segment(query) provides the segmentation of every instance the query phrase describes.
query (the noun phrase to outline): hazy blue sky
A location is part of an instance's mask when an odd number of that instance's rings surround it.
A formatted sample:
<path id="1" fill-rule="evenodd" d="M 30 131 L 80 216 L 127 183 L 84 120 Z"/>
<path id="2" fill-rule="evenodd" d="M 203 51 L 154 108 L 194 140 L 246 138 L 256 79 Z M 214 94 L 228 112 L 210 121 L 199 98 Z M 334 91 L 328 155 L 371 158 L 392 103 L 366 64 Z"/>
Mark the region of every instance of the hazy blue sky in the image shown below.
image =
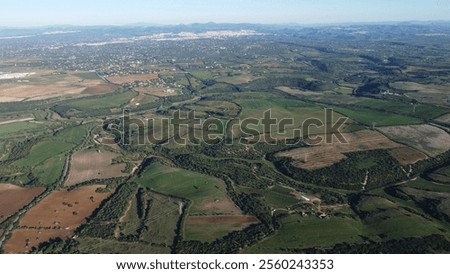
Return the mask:
<path id="1" fill-rule="evenodd" d="M 218 22 L 281 23 L 298 23 L 302 24 L 321 23 L 395 21 L 420 20 L 450 20 L 450 0 L 314 0 L 151 0 L 38 0 L 0 0 L 0 26 L 31 26 L 57 24 L 73 24 L 78 25 L 101 24 L 124 24 L 137 23 L 170 24 L 201 22 Z"/>

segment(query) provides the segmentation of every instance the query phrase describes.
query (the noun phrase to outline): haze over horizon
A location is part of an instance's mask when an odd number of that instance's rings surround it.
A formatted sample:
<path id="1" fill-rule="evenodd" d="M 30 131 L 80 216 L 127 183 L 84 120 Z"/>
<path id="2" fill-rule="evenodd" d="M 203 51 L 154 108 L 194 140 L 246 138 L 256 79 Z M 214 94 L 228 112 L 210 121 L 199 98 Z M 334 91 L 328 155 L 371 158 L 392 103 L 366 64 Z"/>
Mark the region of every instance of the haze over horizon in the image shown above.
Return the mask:
<path id="1" fill-rule="evenodd" d="M 282 0 L 278 1 L 260 0 L 240 0 L 216 1 L 194 0 L 190 1 L 174 0 L 155 0 L 151 1 L 135 0 L 125 2 L 116 0 L 100 0 L 95 2 L 86 0 L 70 1 L 65 2 L 53 0 L 33 1 L 26 0 L 22 1 L 10 1 L 3 3 L 0 12 L 0 26 L 13 27 L 33 27 L 53 25 L 106 25 L 153 24 L 161 25 L 174 24 L 185 24 L 215 22 L 220 23 L 300 24 L 320 24 L 413 21 L 437 21 L 450 19 L 450 0 L 434 0 L 430 1 L 418 0 L 409 1 L 405 0 L 394 1 L 382 0 L 378 1 L 372 0 L 353 1 L 327 0 L 316 1 L 308 0 Z"/>

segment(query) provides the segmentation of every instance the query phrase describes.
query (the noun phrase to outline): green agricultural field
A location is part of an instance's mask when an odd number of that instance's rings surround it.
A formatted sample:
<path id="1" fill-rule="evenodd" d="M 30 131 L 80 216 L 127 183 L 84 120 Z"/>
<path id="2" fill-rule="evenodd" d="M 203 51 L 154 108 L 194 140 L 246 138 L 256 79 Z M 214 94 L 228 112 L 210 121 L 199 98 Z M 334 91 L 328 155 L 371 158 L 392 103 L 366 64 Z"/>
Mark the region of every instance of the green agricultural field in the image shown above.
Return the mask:
<path id="1" fill-rule="evenodd" d="M 165 247 L 156 245 L 152 245 L 147 243 L 131 242 L 127 242 L 110 239 L 105 239 L 85 237 L 81 237 L 76 240 L 78 244 L 77 244 L 76 248 L 79 253 L 84 254 L 165 254 L 170 253 L 170 247 Z"/>
<path id="2" fill-rule="evenodd" d="M 86 135 L 86 126 L 82 125 L 78 126 L 67 128 L 59 132 L 55 137 L 56 139 L 77 145 L 81 144 Z"/>
<path id="3" fill-rule="evenodd" d="M 33 146 L 30 152 L 26 157 L 15 162 L 14 165 L 20 167 L 34 167 L 55 156 L 70 151 L 74 145 L 63 141 L 55 140 L 45 140 Z"/>
<path id="4" fill-rule="evenodd" d="M 436 192 L 440 192 L 449 193 L 450 191 L 450 185 L 446 184 L 441 184 L 429 181 L 422 178 L 418 178 L 417 180 L 411 181 L 407 183 L 407 186 L 410 187 L 422 190 Z"/>
<path id="5" fill-rule="evenodd" d="M 402 210 L 400 211 L 395 210 L 386 212 L 374 220 L 370 224 L 366 226 L 366 235 L 374 237 L 379 237 L 384 240 L 412 237 L 420 237 L 435 234 L 442 234 L 443 227 L 418 215 L 412 214 Z M 393 214 L 397 216 L 388 217 L 389 214 Z"/>
<path id="6" fill-rule="evenodd" d="M 204 80 L 212 79 L 215 75 L 216 74 L 210 71 L 201 70 L 197 70 L 195 71 L 189 72 L 195 77 Z"/>
<path id="7" fill-rule="evenodd" d="M 371 212 L 377 210 L 385 210 L 396 207 L 394 203 L 382 197 L 372 196 L 368 196 L 363 198 L 363 199 L 358 206 L 358 209 L 363 212 Z"/>
<path id="8" fill-rule="evenodd" d="M 353 120 L 368 126 L 373 126 L 374 122 L 377 127 L 388 126 L 403 125 L 422 124 L 423 122 L 422 120 L 415 118 L 379 111 L 364 109 L 357 110 L 345 108 L 337 107 L 333 107 L 333 110 L 352 119 Z"/>
<path id="9" fill-rule="evenodd" d="M 442 234 L 443 227 L 440 223 L 424 217 L 418 214 L 413 213 L 395 202 L 381 197 L 363 196 L 357 205 L 358 210 L 363 212 L 364 217 L 363 221 L 365 226 L 364 231 L 364 236 L 377 240 L 386 240 L 411 237 L 420 237 L 435 234 Z M 414 212 L 418 211 L 415 207 L 414 203 L 410 203 L 411 207 L 414 207 Z"/>
<path id="10" fill-rule="evenodd" d="M 45 139 L 33 146 L 27 156 L 14 162 L 13 166 L 20 168 L 30 169 L 33 175 L 33 176 L 37 178 L 42 185 L 49 185 L 55 183 L 60 177 L 63 171 L 66 159 L 67 153 L 75 147 L 81 144 L 86 134 L 86 126 L 75 126 L 63 130 L 50 139 Z"/>
<path id="11" fill-rule="evenodd" d="M 238 74 L 240 75 L 226 76 L 218 78 L 217 77 L 217 81 L 222 82 L 228 83 L 234 85 L 239 85 L 248 83 L 254 80 L 258 79 L 258 77 L 255 77 L 249 74 Z"/>
<path id="12" fill-rule="evenodd" d="M 166 166 L 159 163 L 154 163 L 136 181 L 142 185 L 147 187 L 150 189 L 160 193 L 174 196 L 191 200 L 193 203 L 189 214 L 193 214 L 206 213 L 210 215 L 211 211 L 202 207 L 207 203 L 214 203 L 215 200 L 228 200 L 225 187 L 223 183 L 219 179 L 205 175 L 181 169 Z"/>
<path id="13" fill-rule="evenodd" d="M 284 253 L 283 248 L 300 249 L 315 247 L 329 247 L 341 242 L 354 243 L 360 241 L 364 226 L 361 221 L 354 220 L 346 217 L 332 217 L 329 219 L 321 219 L 314 217 L 302 217 L 298 215 L 292 215 L 282 220 L 282 228 L 277 231 L 275 235 L 245 250 L 246 253 L 262 253 L 266 254 L 275 253 Z"/>
<path id="14" fill-rule="evenodd" d="M 142 105 L 143 105 L 155 102 L 159 100 L 159 98 L 155 96 L 148 95 L 144 95 L 139 101 L 139 104 Z"/>
<path id="15" fill-rule="evenodd" d="M 8 151 L 6 147 L 6 141 L 4 141 L 0 140 L 0 162 L 4 156 L 5 158 L 8 153 Z"/>
<path id="16" fill-rule="evenodd" d="M 267 203 L 273 207 L 277 209 L 286 209 L 290 207 L 299 203 L 299 200 L 295 197 L 293 195 L 291 190 L 280 186 L 276 186 L 266 191 L 264 196 Z"/>
<path id="17" fill-rule="evenodd" d="M 351 95 L 353 93 L 353 89 L 352 88 L 344 87 L 341 86 L 336 89 L 335 90 L 335 91 L 344 95 Z"/>
<path id="18" fill-rule="evenodd" d="M 83 79 L 88 80 L 96 80 L 100 79 L 95 72 L 86 72 L 84 73 L 80 73 L 74 74 L 77 76 Z"/>
<path id="19" fill-rule="evenodd" d="M 42 130 L 45 126 L 41 124 L 26 122 L 14 122 L 16 123 L 6 124 L 0 125 L 0 138 L 9 137 L 7 136 L 18 134 L 23 135 L 24 133 L 28 133 L 33 132 L 38 130 Z"/>
<path id="20" fill-rule="evenodd" d="M 424 119 L 431 119 L 436 118 L 450 112 L 450 109 L 429 105 L 419 104 L 415 106 L 407 103 L 394 101 L 384 100 L 370 99 L 366 99 L 358 104 L 358 106 L 368 107 L 383 111 L 389 111 L 402 114 L 420 117 Z"/>
<path id="21" fill-rule="evenodd" d="M 446 184 L 450 184 L 450 176 L 443 175 L 438 173 L 432 173 L 428 175 L 431 179 L 437 182 Z"/>
<path id="22" fill-rule="evenodd" d="M 176 235 L 176 230 L 179 219 L 181 217 L 179 213 L 179 202 L 180 200 L 156 194 L 151 194 L 152 201 L 152 205 L 150 209 L 149 216 L 146 221 L 145 224 L 146 229 L 141 233 L 141 238 L 145 241 L 165 247 L 169 247 L 173 244 L 173 240 Z"/>
<path id="23" fill-rule="evenodd" d="M 38 179 L 41 184 L 46 185 L 50 185 L 56 183 L 60 178 L 62 174 L 65 165 L 66 157 L 63 153 L 50 158 L 41 163 L 33 168 L 32 171 L 33 175 Z"/>
<path id="24" fill-rule="evenodd" d="M 254 94 L 243 97 L 246 99 L 239 99 L 235 100 L 243 109 L 240 116 L 241 119 L 254 118 L 262 120 L 266 111 L 271 110 L 272 118 L 278 119 L 278 121 L 285 118 L 293 119 L 293 125 L 285 125 L 286 133 L 287 138 L 293 134 L 292 130 L 295 128 L 300 128 L 304 121 L 308 119 L 317 119 L 324 123 L 326 122 L 324 108 L 317 106 L 298 100 L 286 99 L 279 96 L 262 93 L 260 98 Z M 325 132 L 325 126 L 318 128 L 312 125 L 309 129 L 309 134 L 320 134 Z M 264 132 L 261 124 L 260 126 L 251 126 L 255 129 L 260 133 Z M 342 115 L 335 112 L 333 115 L 334 122 L 338 120 Z M 277 132 L 277 128 L 272 128 L 272 132 Z M 326 121 L 329 123 L 333 123 L 333 121 Z"/>
<path id="25" fill-rule="evenodd" d="M 92 110 L 110 108 L 117 108 L 126 104 L 133 98 L 138 95 L 136 91 L 123 91 L 109 94 L 105 96 L 98 97 L 96 96 L 72 101 L 67 104 L 68 107 L 73 108 L 80 110 Z"/>
<path id="26" fill-rule="evenodd" d="M 121 230 L 119 231 L 125 235 L 132 235 L 136 234 L 137 231 L 141 222 L 141 221 L 138 215 L 138 208 L 137 199 L 136 195 L 132 198 L 131 202 L 131 206 L 121 224 Z"/>

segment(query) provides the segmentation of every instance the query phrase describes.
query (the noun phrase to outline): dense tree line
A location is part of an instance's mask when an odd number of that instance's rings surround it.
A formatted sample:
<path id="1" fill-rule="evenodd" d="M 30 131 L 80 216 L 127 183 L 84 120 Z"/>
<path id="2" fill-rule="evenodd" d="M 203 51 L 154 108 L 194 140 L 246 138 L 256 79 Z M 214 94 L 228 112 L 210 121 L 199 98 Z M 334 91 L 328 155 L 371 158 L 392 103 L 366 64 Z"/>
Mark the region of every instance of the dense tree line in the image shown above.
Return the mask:
<path id="1" fill-rule="evenodd" d="M 263 224 L 256 224 L 252 225 L 245 229 L 240 231 L 235 231 L 229 234 L 223 238 L 215 241 L 211 243 L 204 243 L 197 241 L 182 241 L 176 246 L 175 253 L 198 254 L 230 254 L 237 253 L 243 248 L 250 246 L 271 235 L 274 231 L 273 229 Z"/>
<path id="2" fill-rule="evenodd" d="M 324 254 L 429 254 L 433 253 L 440 254 L 445 254 L 450 252 L 450 243 L 445 236 L 436 234 L 420 238 L 410 238 L 396 239 L 383 242 L 371 242 L 359 244 L 352 244 L 344 243 L 338 244 L 330 248 L 291 249 L 287 248 L 281 250 L 287 253 Z"/>
<path id="3" fill-rule="evenodd" d="M 438 194 L 434 197 L 429 197 L 417 196 L 408 194 L 404 191 L 402 186 L 392 186 L 384 189 L 385 192 L 390 195 L 399 199 L 406 201 L 413 201 L 417 207 L 421 208 L 425 213 L 432 217 L 442 221 L 449 222 L 450 224 L 450 217 L 444 208 L 445 198 L 441 197 Z"/>
<path id="4" fill-rule="evenodd" d="M 107 199 L 103 201 L 99 208 L 95 211 L 86 224 L 79 228 L 79 235 L 86 236 L 104 238 L 111 238 L 117 225 L 119 219 L 127 207 L 130 199 L 137 189 L 137 184 L 133 183 L 124 183 L 117 188 L 116 192 Z"/>

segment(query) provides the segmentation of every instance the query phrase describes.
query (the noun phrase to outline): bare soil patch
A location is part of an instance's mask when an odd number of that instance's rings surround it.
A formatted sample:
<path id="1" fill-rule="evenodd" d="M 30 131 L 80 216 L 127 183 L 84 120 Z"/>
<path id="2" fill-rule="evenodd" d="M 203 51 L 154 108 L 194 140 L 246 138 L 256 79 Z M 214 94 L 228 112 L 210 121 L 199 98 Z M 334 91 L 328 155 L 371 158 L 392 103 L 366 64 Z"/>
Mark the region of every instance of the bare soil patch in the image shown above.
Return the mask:
<path id="1" fill-rule="evenodd" d="M 117 86 L 111 84 L 107 84 L 101 79 L 84 79 L 76 74 L 68 73 L 61 73 L 44 70 L 37 70 L 35 74 L 31 74 L 24 78 L 18 79 L 0 80 L 0 97 L 2 102 L 10 102 L 28 100 L 40 100 L 69 95 L 95 94 L 111 92 L 117 89 Z"/>
<path id="2" fill-rule="evenodd" d="M 28 204 L 37 196 L 42 193 L 46 189 L 42 188 L 25 188 L 17 186 L 10 184 L 0 184 L 0 223 L 9 217 Z"/>
<path id="3" fill-rule="evenodd" d="M 126 168 L 126 164 L 112 164 L 113 159 L 118 156 L 116 153 L 105 151 L 83 151 L 81 152 L 76 152 L 72 157 L 70 164 L 69 176 L 65 184 L 67 186 L 71 186 L 76 184 L 94 179 L 104 179 L 125 176 L 129 174 L 121 172 Z"/>
<path id="4" fill-rule="evenodd" d="M 445 131 L 439 128 L 429 125 L 410 125 L 412 126 L 407 126 L 385 127 L 378 129 L 390 138 L 400 143 L 408 145 L 428 155 L 429 156 L 433 157 L 445 152 L 450 149 L 450 135 Z"/>

